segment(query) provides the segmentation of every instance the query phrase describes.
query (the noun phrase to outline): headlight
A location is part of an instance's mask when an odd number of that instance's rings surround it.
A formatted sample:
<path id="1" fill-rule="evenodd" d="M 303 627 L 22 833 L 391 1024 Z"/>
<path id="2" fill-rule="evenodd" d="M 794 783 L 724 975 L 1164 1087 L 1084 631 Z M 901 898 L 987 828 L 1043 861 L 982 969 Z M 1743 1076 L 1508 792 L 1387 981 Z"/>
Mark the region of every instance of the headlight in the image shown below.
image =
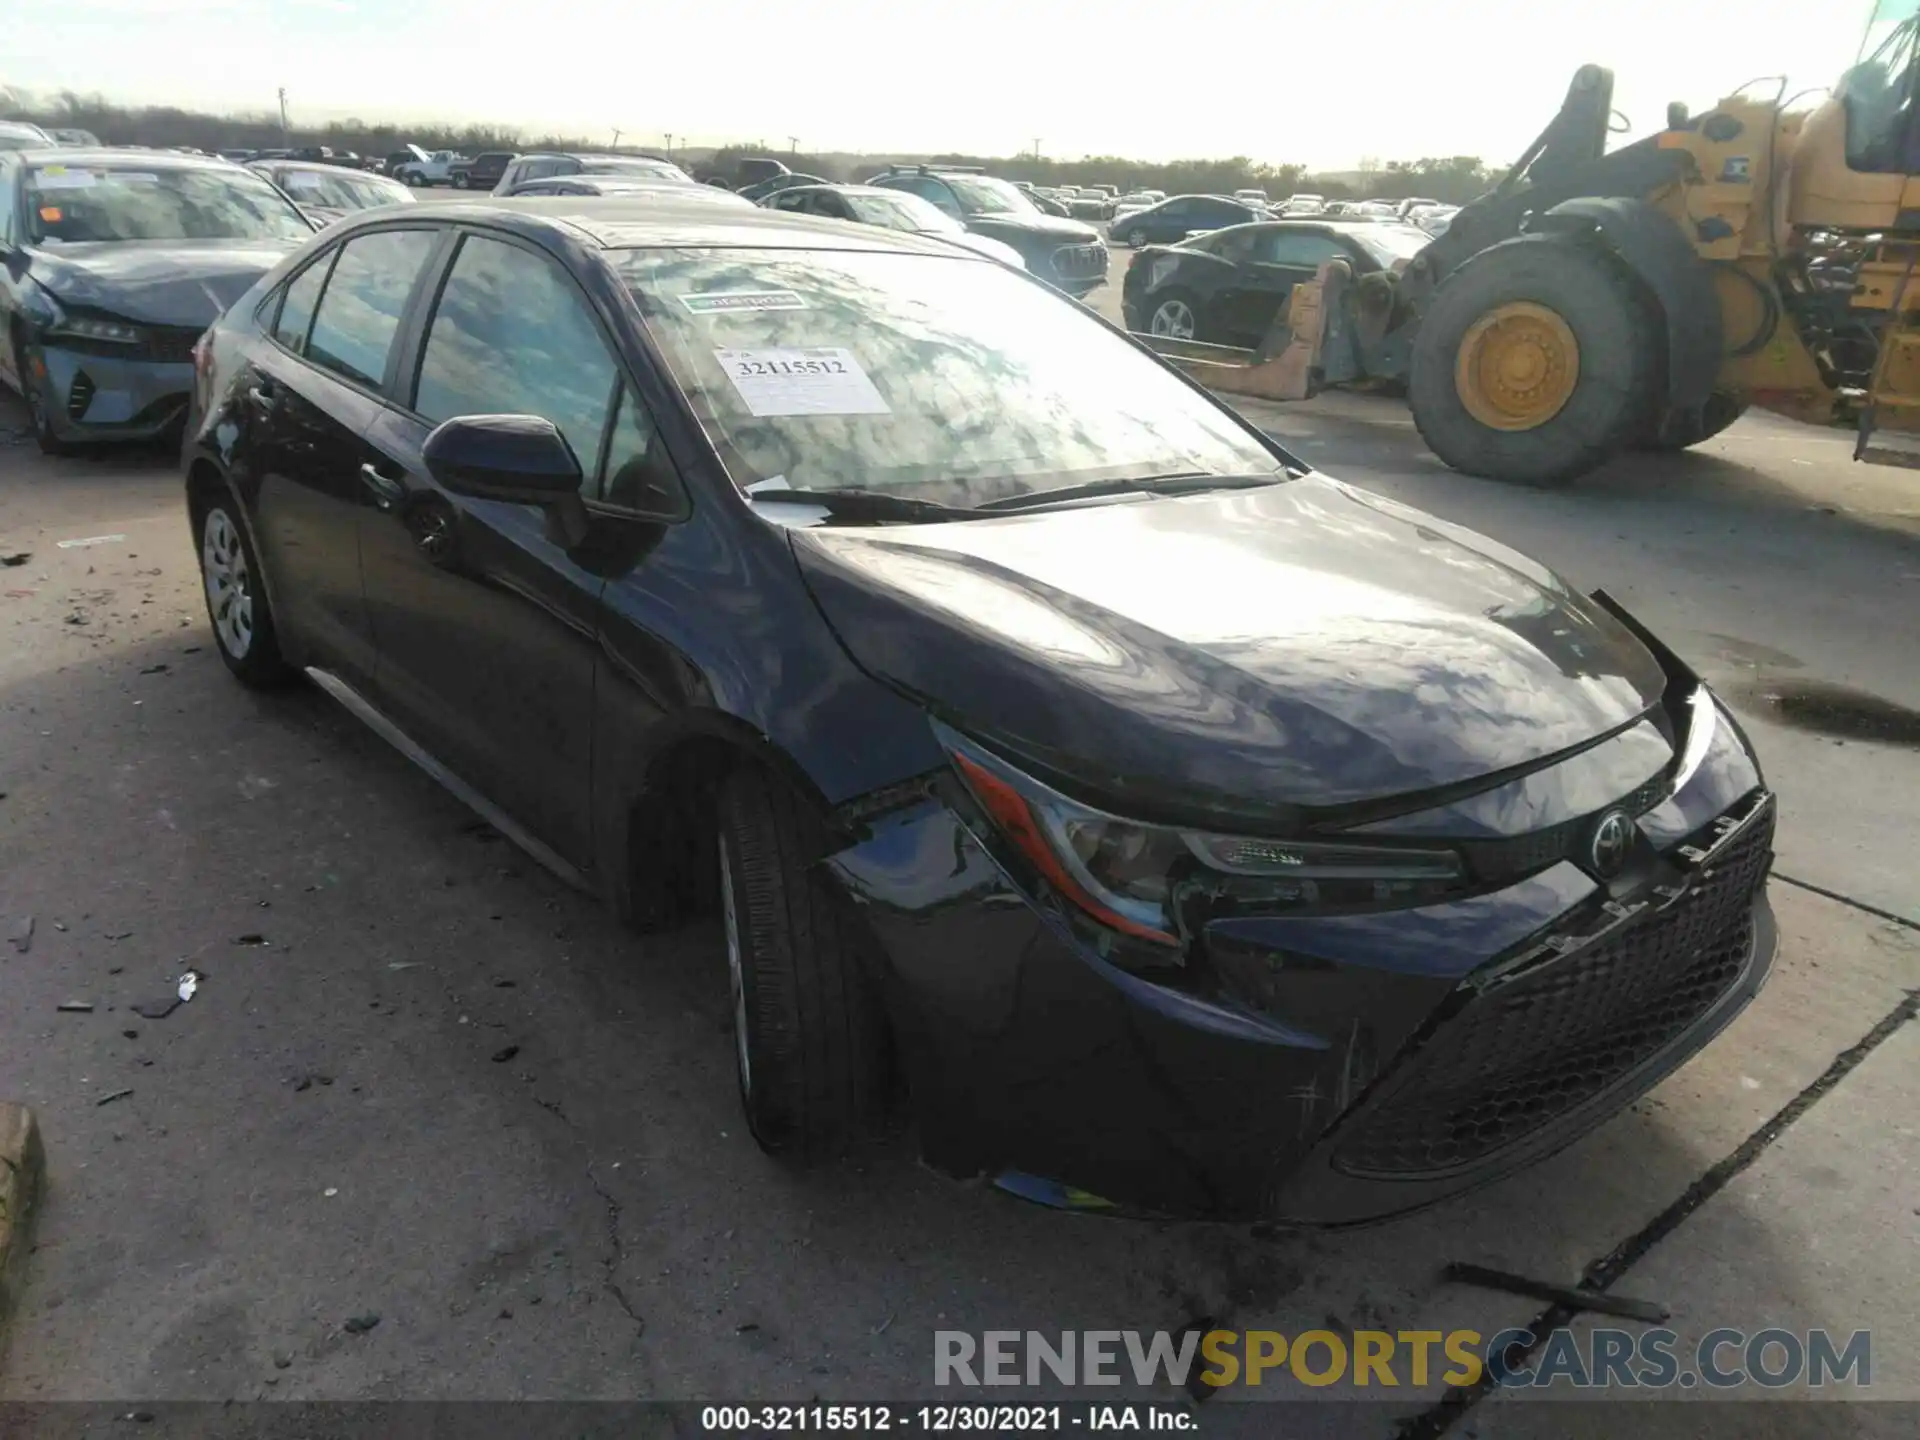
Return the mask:
<path id="1" fill-rule="evenodd" d="M 1105 813 L 1070 799 L 936 722 L 936 732 L 970 791 L 1007 839 L 1055 890 L 1099 922 L 1126 935 L 1163 946 L 1181 946 L 1189 927 L 1181 922 L 1187 902 L 1209 902 L 1213 908 L 1279 910 L 1370 907 L 1425 903 L 1457 888 L 1465 876 L 1458 856 L 1450 851 L 1227 835 L 1142 823 Z"/>
<path id="2" fill-rule="evenodd" d="M 117 344 L 136 345 L 144 343 L 144 332 L 137 327 L 116 321 L 66 316 L 47 332 L 50 337 L 65 337 Z"/>

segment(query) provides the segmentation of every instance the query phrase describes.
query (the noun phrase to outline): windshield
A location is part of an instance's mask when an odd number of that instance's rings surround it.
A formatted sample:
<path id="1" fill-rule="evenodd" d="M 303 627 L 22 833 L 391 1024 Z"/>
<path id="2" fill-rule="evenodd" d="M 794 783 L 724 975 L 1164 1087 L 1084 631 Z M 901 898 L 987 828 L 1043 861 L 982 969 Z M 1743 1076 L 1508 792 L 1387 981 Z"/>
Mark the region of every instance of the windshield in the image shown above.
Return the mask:
<path id="1" fill-rule="evenodd" d="M 287 191 L 298 203 L 350 210 L 413 201 L 412 192 L 406 186 L 372 177 L 358 176 L 336 170 L 289 169 L 280 171 L 275 178 L 281 189 Z"/>
<path id="2" fill-rule="evenodd" d="M 1431 242 L 1433 237 L 1414 226 L 1396 223 L 1356 227 L 1349 233 L 1384 269 L 1412 259 Z"/>
<path id="3" fill-rule="evenodd" d="M 915 233 L 964 233 L 964 226 L 921 197 L 902 192 L 889 192 L 880 194 L 850 194 L 845 197 L 858 220 L 866 224 Z"/>
<path id="4" fill-rule="evenodd" d="M 313 228 L 290 202 L 261 177 L 239 169 L 158 169 L 46 166 L 29 170 L 26 181 L 28 237 L 31 242 L 75 243 L 92 241 L 233 239 L 274 240 L 306 238 Z"/>
<path id="5" fill-rule="evenodd" d="M 1009 183 L 993 177 L 949 174 L 940 176 L 959 195 L 963 208 L 969 213 L 995 214 L 1006 213 L 1032 213 L 1035 208 L 1027 196 Z"/>
<path id="6" fill-rule="evenodd" d="M 1073 303 L 999 266 L 933 256 L 833 251 L 666 249 L 624 252 L 615 260 L 678 382 L 740 489 L 780 482 L 795 489 L 884 491 L 950 505 L 967 505 L 1092 481 L 1181 474 L 1284 475 L 1276 456 L 1233 417 Z"/>

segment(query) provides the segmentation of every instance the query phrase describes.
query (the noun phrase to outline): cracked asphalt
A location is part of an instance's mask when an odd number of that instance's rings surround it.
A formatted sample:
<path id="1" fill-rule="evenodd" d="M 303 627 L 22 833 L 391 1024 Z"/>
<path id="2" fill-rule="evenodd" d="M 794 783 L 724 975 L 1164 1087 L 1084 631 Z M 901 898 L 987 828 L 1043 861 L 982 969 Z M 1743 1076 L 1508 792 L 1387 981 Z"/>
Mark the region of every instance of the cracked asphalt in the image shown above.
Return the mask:
<path id="1" fill-rule="evenodd" d="M 1517 492 L 1443 471 L 1392 403 L 1332 396 L 1309 406 L 1249 410 L 1329 471 L 1486 530 L 1620 596 L 1731 694 L 1781 794 L 1781 961 L 1768 990 L 1717 1044 L 1574 1150 L 1498 1186 L 1384 1228 L 1309 1234 L 1093 1221 L 1044 1211 L 924 1172 L 904 1142 L 816 1175 L 787 1173 L 754 1150 L 736 1109 L 717 926 L 641 941 L 527 860 L 320 693 L 258 697 L 230 682 L 212 649 L 172 464 L 136 450 L 50 462 L 22 443 L 0 444 L 0 553 L 31 557 L 0 572 L 0 936 L 34 917 L 28 948 L 0 942 L 0 1096 L 34 1105 L 45 1127 L 50 1183 L 0 1364 L 0 1399 L 952 1399 L 932 1386 L 935 1330 L 1224 1327 L 1497 1329 L 1533 1318 L 1539 1303 L 1440 1283 L 1441 1264 L 1463 1259 L 1572 1284 L 1589 1264 L 1653 1235 L 1616 1281 L 1624 1293 L 1657 1292 L 1683 1323 L 1875 1326 L 1879 1393 L 1920 1401 L 1914 1299 L 1884 1257 L 1916 1253 L 1911 1117 L 1920 1083 L 1910 995 L 1920 984 L 1920 891 L 1913 881 L 1920 755 L 1902 717 L 1920 706 L 1920 480 L 1847 465 L 1844 441 L 1765 420 L 1744 421 L 1696 457 L 1627 460 L 1566 493 Z M 1542 1408 L 1500 1397 L 1444 1417 L 1461 1434 L 1555 1434 Z M 1440 1399 L 1439 1385 L 1401 1387 L 1333 1429 L 1379 1435 Z M 160 1020 L 137 1015 L 190 967 L 205 976 L 196 995 Z M 1807 1405 L 1770 1433 L 1849 1434 Z M 1689 1188 L 1737 1153 L 1740 1166 L 1678 1218 Z M 1825 711 L 1768 696 L 1823 694 Z M 21 416 L 0 400 L 0 440 Z M 1839 1075 L 1834 1061 L 1875 1035 Z"/>

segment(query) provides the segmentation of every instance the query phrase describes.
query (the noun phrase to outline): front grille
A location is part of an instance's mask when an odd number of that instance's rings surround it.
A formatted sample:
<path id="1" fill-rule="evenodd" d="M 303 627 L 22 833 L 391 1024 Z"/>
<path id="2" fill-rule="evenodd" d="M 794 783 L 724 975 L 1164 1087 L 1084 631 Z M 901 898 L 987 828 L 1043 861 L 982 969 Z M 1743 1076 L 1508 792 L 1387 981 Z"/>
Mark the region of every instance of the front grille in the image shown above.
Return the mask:
<path id="1" fill-rule="evenodd" d="M 146 340 L 136 353 L 139 358 L 162 363 L 192 363 L 193 350 L 204 330 L 185 327 L 149 327 L 144 330 Z"/>
<path id="2" fill-rule="evenodd" d="M 1591 828 L 1594 816 L 1585 816 L 1528 834 L 1500 839 L 1456 842 L 1473 873 L 1483 880 L 1502 880 L 1522 877 L 1577 854 L 1576 848 Z M 1665 772 L 1655 775 L 1618 802 L 1617 806 L 1636 818 L 1664 799 L 1669 789 Z"/>
<path id="3" fill-rule="evenodd" d="M 1105 274 L 1107 263 L 1106 249 L 1099 245 L 1078 245 L 1058 248 L 1052 253 L 1051 262 L 1057 278 L 1071 280 L 1096 278 Z"/>
<path id="4" fill-rule="evenodd" d="M 1354 1131 L 1339 1144 L 1333 1163 L 1349 1173 L 1401 1178 L 1442 1174 L 1482 1163 L 1558 1121 L 1639 1071 L 1696 1023 L 1742 978 L 1751 959 L 1754 899 L 1770 860 L 1775 810 L 1768 799 L 1763 810 L 1702 859 L 1689 887 L 1648 900 L 1664 907 L 1624 919 L 1582 941 L 1554 935 L 1491 978 L 1468 982 L 1465 1001 L 1406 1060 L 1377 1108 L 1356 1118 Z"/>

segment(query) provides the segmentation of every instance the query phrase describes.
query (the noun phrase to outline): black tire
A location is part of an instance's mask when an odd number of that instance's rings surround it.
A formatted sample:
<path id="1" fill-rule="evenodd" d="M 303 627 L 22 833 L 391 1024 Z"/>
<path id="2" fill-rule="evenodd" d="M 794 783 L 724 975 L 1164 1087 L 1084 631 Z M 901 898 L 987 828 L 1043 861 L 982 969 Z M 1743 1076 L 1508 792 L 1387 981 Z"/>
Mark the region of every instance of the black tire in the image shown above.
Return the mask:
<path id="1" fill-rule="evenodd" d="M 1126 232 L 1122 243 L 1128 247 L 1136 249 L 1141 248 L 1146 242 L 1145 231 L 1135 228 Z"/>
<path id="2" fill-rule="evenodd" d="M 452 178 L 452 187 L 458 189 L 464 189 L 469 188 L 469 181 L 467 175 L 463 172 L 456 172 Z"/>
<path id="3" fill-rule="evenodd" d="M 195 536 L 199 549 L 202 588 L 217 649 L 224 664 L 243 684 L 260 689 L 281 688 L 294 680 L 298 673 L 282 654 L 257 555 L 239 515 L 237 505 L 229 495 L 220 493 L 197 498 L 193 507 Z M 216 584 L 216 551 L 227 555 L 227 585 Z M 246 625 L 239 628 L 235 606 L 246 606 Z M 234 558 L 240 562 L 235 576 Z"/>
<path id="4" fill-rule="evenodd" d="M 797 795 L 765 772 L 747 767 L 723 780 L 718 797 L 720 896 L 734 1006 L 735 1059 L 743 1106 L 754 1138 L 768 1154 L 805 1163 L 834 1157 L 879 1132 L 886 1111 L 889 1051 L 870 962 L 873 942 L 860 917 L 826 877 L 810 865 L 806 818 Z"/>
<path id="5" fill-rule="evenodd" d="M 1595 244 L 1567 236 L 1529 235 L 1503 241 L 1468 260 L 1439 286 L 1414 342 L 1409 387 L 1412 414 L 1423 439 L 1439 458 L 1456 470 L 1496 480 L 1538 486 L 1565 484 L 1591 471 L 1647 431 L 1659 362 L 1657 313 L 1638 281 L 1618 258 Z M 1558 412 L 1530 430 L 1502 430 L 1482 423 L 1469 412 L 1456 389 L 1455 364 L 1467 331 L 1490 310 L 1516 302 L 1530 302 L 1555 312 L 1573 334 L 1580 364 L 1573 391 Z"/>
<path id="6" fill-rule="evenodd" d="M 1689 423 L 1684 423 L 1678 415 L 1668 414 L 1657 429 L 1639 442 L 1637 448 L 1652 452 L 1675 452 L 1701 443 L 1724 431 L 1742 416 L 1748 408 L 1748 402 L 1725 392 L 1716 392 L 1708 398 L 1698 415 Z"/>

